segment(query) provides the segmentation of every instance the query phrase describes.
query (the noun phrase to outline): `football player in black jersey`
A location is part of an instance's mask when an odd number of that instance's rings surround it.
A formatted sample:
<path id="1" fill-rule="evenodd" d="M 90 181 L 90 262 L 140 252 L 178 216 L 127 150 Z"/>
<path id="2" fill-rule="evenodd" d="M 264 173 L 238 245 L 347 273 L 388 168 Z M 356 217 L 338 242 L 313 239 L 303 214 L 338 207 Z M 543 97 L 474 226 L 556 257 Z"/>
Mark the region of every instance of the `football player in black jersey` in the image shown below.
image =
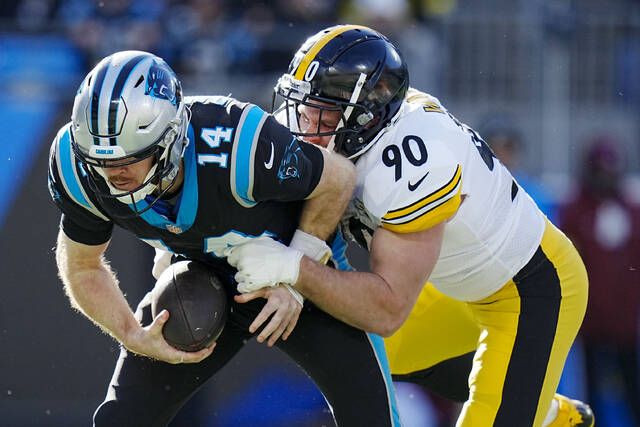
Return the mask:
<path id="1" fill-rule="evenodd" d="M 161 331 L 170 314 L 165 311 L 151 319 L 148 298 L 142 300 L 135 315 L 129 307 L 104 256 L 114 224 L 128 230 L 152 246 L 173 252 L 175 259 L 192 259 L 208 264 L 224 282 L 229 295 L 235 294 L 234 269 L 225 261 L 228 249 L 264 235 L 296 247 L 315 260 L 326 260 L 331 253 L 324 241 L 331 234 L 351 195 L 355 173 L 349 162 L 326 150 L 299 143 L 288 130 L 256 106 L 226 97 L 183 98 L 180 83 L 169 66 L 161 59 L 146 52 L 126 51 L 105 58 L 86 76 L 77 93 L 70 122 L 59 131 L 50 149 L 49 190 L 62 215 L 56 251 L 59 272 L 72 305 L 122 344 L 121 354 L 106 398 L 93 417 L 95 426 L 165 426 L 194 391 L 230 360 L 255 333 L 293 358 L 314 380 L 328 400 L 338 425 L 399 426 L 395 402 L 381 339 L 348 326 L 303 301 L 298 292 L 287 286 L 274 287 L 258 299 L 241 304 L 231 299 L 232 309 L 225 328 L 215 345 L 197 352 L 181 352 L 165 342 Z"/>

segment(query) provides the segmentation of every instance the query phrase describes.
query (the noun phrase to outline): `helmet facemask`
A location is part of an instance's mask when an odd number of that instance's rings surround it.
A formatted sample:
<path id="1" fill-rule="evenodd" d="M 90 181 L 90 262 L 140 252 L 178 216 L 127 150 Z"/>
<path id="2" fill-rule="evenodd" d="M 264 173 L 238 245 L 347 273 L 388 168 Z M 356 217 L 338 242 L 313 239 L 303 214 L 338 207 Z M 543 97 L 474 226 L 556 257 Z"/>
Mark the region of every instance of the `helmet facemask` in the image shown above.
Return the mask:
<path id="1" fill-rule="evenodd" d="M 293 57 L 287 73 L 280 78 L 274 92 L 274 102 L 277 95 L 285 99 L 284 107 L 287 112 L 288 125 L 296 135 L 305 137 L 333 136 L 333 149 L 352 160 L 366 152 L 379 138 L 385 128 L 399 112 L 407 90 L 409 79 L 406 65 L 398 49 L 383 35 L 369 28 L 357 25 L 337 25 L 320 31 L 306 40 Z M 328 105 L 333 113 L 339 110 L 340 118 L 336 128 L 327 133 L 327 126 L 302 132 L 297 108 L 302 106 L 315 108 L 326 114 Z M 321 119 L 324 114 L 313 114 Z"/>
<path id="2" fill-rule="evenodd" d="M 354 158 L 362 153 L 345 150 L 351 141 L 363 142 L 363 135 L 374 121 L 374 115 L 371 110 L 357 100 L 366 81 L 366 74 L 361 74 L 352 91 L 350 99 L 346 101 L 311 94 L 311 83 L 297 80 L 291 74 L 285 74 L 279 80 L 274 90 L 272 105 L 273 115 L 283 115 L 286 120 L 283 124 L 287 125 L 292 133 L 300 138 L 332 136 L 327 148 L 341 153 L 350 158 Z M 304 106 L 310 109 L 317 110 L 317 125 L 312 130 L 305 127 L 301 122 L 300 106 Z M 322 131 L 322 127 L 328 117 L 330 122 L 336 122 L 334 129 Z M 283 97 L 283 103 L 278 99 Z M 335 112 L 339 118 L 337 122 Z M 280 104 L 277 110 L 275 107 Z"/>
<path id="3" fill-rule="evenodd" d="M 175 188 L 182 157 L 189 142 L 185 135 L 190 116 L 189 108 L 183 108 L 183 119 L 172 121 L 160 138 L 150 146 L 133 155 L 115 159 L 103 159 L 86 156 L 75 142 L 71 131 L 72 147 L 75 155 L 83 164 L 87 170 L 88 182 L 93 192 L 101 199 L 111 200 L 115 199 L 122 203 L 129 205 L 133 211 L 131 215 L 125 215 L 113 214 L 117 217 L 126 218 L 139 216 L 153 207 L 153 205 Z M 127 166 L 144 160 L 150 157 L 154 157 L 153 164 L 141 184 L 137 187 L 128 191 L 119 190 L 110 183 L 104 169 Z M 146 205 L 141 207 L 139 202 L 153 194 L 153 199 L 146 201 Z"/>

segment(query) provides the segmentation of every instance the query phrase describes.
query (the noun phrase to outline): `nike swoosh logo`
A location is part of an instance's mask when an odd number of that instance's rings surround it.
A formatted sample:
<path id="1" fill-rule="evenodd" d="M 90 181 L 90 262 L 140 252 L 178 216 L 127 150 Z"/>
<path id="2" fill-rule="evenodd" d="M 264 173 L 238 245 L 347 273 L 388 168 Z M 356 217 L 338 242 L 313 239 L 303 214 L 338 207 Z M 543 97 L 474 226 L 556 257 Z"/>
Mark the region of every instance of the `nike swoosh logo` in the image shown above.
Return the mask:
<path id="1" fill-rule="evenodd" d="M 271 152 L 270 157 L 268 162 L 264 162 L 264 165 L 266 169 L 271 169 L 273 165 L 274 155 L 274 145 L 272 141 L 271 143 Z"/>
<path id="2" fill-rule="evenodd" d="M 413 184 L 410 182 L 408 182 L 408 188 L 410 191 L 414 191 L 424 180 L 429 174 L 429 172 L 428 171 L 425 175 L 414 184 Z"/>

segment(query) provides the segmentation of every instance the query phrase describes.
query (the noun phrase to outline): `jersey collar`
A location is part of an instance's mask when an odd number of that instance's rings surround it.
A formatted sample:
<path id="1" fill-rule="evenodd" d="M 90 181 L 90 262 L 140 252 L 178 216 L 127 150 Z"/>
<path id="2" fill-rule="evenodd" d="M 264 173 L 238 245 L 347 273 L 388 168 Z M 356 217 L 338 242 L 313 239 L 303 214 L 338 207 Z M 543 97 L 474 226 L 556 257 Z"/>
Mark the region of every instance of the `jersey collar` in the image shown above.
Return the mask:
<path id="1" fill-rule="evenodd" d="M 183 158 L 184 176 L 184 181 L 182 187 L 178 210 L 175 223 L 171 221 L 164 216 L 150 209 L 141 215 L 142 219 L 148 223 L 158 228 L 166 229 L 176 234 L 180 234 L 190 229 L 195 220 L 198 206 L 197 164 L 196 160 L 194 132 L 190 124 L 187 133 L 190 142 L 185 149 Z M 146 207 L 146 201 L 139 201 L 140 208 Z"/>

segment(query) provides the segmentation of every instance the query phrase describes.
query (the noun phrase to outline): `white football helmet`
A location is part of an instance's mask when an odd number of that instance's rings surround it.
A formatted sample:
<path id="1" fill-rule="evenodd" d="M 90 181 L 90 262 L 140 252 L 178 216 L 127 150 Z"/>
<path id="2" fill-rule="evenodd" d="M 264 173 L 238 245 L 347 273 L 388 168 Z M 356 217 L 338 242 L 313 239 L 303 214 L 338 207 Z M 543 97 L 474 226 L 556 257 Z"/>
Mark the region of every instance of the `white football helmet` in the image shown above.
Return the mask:
<path id="1" fill-rule="evenodd" d="M 92 188 L 99 197 L 114 198 L 131 205 L 137 216 L 148 209 L 174 184 L 188 140 L 185 135 L 191 114 L 183 102 L 181 85 L 172 69 L 160 58 L 150 53 L 139 51 L 122 51 L 106 57 L 91 70 L 79 88 L 74 101 L 72 116 L 71 137 L 74 154 L 86 167 Z M 155 155 L 155 163 L 142 184 L 136 189 L 124 192 L 113 187 L 106 178 L 103 168 L 118 167 L 134 163 Z M 154 196 L 146 206 L 139 207 L 138 202 L 154 192 Z"/>

